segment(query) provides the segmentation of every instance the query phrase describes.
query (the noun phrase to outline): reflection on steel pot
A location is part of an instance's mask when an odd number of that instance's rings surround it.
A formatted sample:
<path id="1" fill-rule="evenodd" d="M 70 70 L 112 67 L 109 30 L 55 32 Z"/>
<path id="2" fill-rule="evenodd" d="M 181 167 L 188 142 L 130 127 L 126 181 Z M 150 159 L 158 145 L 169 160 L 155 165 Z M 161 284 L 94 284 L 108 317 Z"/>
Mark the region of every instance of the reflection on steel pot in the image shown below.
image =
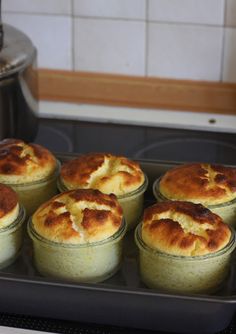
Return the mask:
<path id="1" fill-rule="evenodd" d="M 9 25 L 3 24 L 0 23 L 0 139 L 8 137 L 12 137 L 24 139 L 26 141 L 32 141 L 37 133 L 37 116 L 38 108 L 37 85 L 36 56 L 36 50 L 31 41 L 25 34 Z"/>

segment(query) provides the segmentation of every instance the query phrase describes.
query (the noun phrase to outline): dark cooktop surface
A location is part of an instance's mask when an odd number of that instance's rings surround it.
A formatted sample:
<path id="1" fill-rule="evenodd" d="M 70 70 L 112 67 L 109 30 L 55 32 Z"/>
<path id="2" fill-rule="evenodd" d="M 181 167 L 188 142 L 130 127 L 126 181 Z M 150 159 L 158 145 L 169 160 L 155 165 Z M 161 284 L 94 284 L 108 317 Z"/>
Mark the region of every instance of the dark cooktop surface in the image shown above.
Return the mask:
<path id="1" fill-rule="evenodd" d="M 200 161 L 229 164 L 236 164 L 236 134 L 218 133 L 176 129 L 158 128 L 98 123 L 91 123 L 75 121 L 41 119 L 38 133 L 34 141 L 39 143 L 54 151 L 61 152 L 75 152 L 82 153 L 100 151 L 118 154 L 125 155 L 131 158 L 150 159 L 185 162 L 190 161 Z"/>

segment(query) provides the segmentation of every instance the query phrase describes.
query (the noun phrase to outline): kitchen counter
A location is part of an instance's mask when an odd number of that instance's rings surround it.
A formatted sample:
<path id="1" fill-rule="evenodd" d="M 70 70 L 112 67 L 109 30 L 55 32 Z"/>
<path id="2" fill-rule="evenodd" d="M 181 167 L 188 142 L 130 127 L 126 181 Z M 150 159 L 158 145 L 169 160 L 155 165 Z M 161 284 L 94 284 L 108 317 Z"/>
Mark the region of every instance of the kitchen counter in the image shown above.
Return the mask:
<path id="1" fill-rule="evenodd" d="M 167 128 L 209 131 L 213 131 L 231 133 L 236 133 L 236 116 L 232 115 L 225 115 L 201 112 L 201 113 L 182 111 L 164 110 L 122 107 L 69 103 L 61 102 L 41 101 L 39 107 L 39 115 L 41 118 L 58 119 L 103 123 L 134 125 L 145 127 L 162 127 Z"/>

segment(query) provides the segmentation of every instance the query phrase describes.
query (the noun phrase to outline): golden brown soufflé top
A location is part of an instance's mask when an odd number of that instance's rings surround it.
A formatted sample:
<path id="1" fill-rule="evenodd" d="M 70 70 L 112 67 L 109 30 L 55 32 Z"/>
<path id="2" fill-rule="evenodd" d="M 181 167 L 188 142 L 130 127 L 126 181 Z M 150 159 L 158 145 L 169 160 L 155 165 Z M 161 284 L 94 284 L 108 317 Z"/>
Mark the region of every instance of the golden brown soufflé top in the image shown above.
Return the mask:
<path id="1" fill-rule="evenodd" d="M 165 202 L 161 202 L 147 208 L 144 212 L 142 228 L 142 238 L 147 245 L 162 252 L 174 255 L 183 256 L 198 256 L 213 253 L 225 247 L 228 243 L 231 237 L 231 231 L 228 225 L 224 223 L 221 218 L 202 205 L 183 201 L 167 201 Z"/>
<path id="2" fill-rule="evenodd" d="M 181 165 L 166 172 L 160 181 L 159 188 L 160 193 L 169 200 L 184 200 L 197 203 L 199 202 L 205 205 L 216 205 L 230 201 L 236 198 L 236 168 L 204 163 L 194 163 L 190 164 Z"/>
<path id="3" fill-rule="evenodd" d="M 61 169 L 61 179 L 63 183 L 68 189 L 83 188 L 90 188 L 97 189 L 107 194 L 113 193 L 117 196 L 123 195 L 131 192 L 139 188 L 144 182 L 145 177 L 138 163 L 130 160 L 122 156 L 117 156 L 107 153 L 88 153 L 90 154 L 85 154 L 64 164 Z"/>
<path id="4" fill-rule="evenodd" d="M 118 231 L 122 223 L 122 210 L 114 194 L 106 195 L 97 190 L 87 189 L 78 189 L 76 190 L 71 190 L 60 194 L 54 197 L 39 207 L 32 217 L 32 223 L 36 232 L 41 236 L 51 241 L 60 243 L 71 244 L 85 244 L 104 240 L 108 238 Z"/>
<path id="5" fill-rule="evenodd" d="M 6 139 L 1 141 L 0 142 L 0 182 L 5 183 L 13 184 L 33 182 L 34 181 L 40 180 L 52 174 L 56 167 L 56 160 L 53 154 L 49 150 L 45 148 L 40 145 L 34 144 L 27 144 L 23 141 L 18 139 Z"/>
<path id="6" fill-rule="evenodd" d="M 0 184 L 0 229 L 9 225 L 17 218 L 19 211 L 18 197 L 15 191 L 9 187 L 3 184 Z"/>

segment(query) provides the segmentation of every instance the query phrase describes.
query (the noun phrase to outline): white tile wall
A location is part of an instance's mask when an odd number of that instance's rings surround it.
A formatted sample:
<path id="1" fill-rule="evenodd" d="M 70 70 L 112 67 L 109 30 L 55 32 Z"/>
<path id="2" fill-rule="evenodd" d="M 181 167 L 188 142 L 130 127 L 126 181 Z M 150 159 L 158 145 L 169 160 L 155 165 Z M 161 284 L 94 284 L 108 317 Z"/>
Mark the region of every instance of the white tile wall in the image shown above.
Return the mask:
<path id="1" fill-rule="evenodd" d="M 236 82 L 236 36 L 236 0 L 32 0 L 3 0 L 4 20 L 22 30 L 32 38 L 39 51 L 39 66 L 58 69 L 91 71 L 135 75 L 144 75 L 182 79 L 224 81 Z"/>
<path id="2" fill-rule="evenodd" d="M 224 0 L 149 0 L 149 6 L 148 11 L 149 19 L 153 21 L 172 22 L 180 22 L 200 24 L 221 25 L 223 24 L 224 16 Z"/>
<path id="3" fill-rule="evenodd" d="M 226 0 L 226 26 L 232 26 L 236 27 L 236 0 Z"/>
<path id="4" fill-rule="evenodd" d="M 72 0 L 3 0 L 2 5 L 3 11 L 16 12 L 26 13 L 49 14 L 57 14 L 70 15 L 72 12 Z"/>
<path id="5" fill-rule="evenodd" d="M 145 23 L 141 22 L 117 20 L 75 19 L 75 26 L 74 34 L 75 42 L 75 70 L 102 72 L 118 73 L 136 75 L 145 75 Z"/>
<path id="6" fill-rule="evenodd" d="M 223 38 L 223 29 L 219 27 L 217 28 L 197 26 L 176 25 L 149 23 L 149 30 L 148 64 L 148 75 L 151 76 L 166 77 L 202 80 L 219 80 L 221 72 L 221 54 Z"/>
<path id="7" fill-rule="evenodd" d="M 21 14 L 4 14 L 3 19 L 4 22 L 10 24 L 26 33 L 31 38 L 38 50 L 38 65 L 39 67 L 72 70 L 72 52 L 71 33 L 72 19 L 68 16 L 31 15 Z"/>
<path id="8" fill-rule="evenodd" d="M 230 82 L 236 82 L 236 30 L 232 28 L 227 28 L 225 32 L 224 45 L 224 52 L 223 73 L 223 81 Z"/>
<path id="9" fill-rule="evenodd" d="M 102 17 L 115 18 L 138 19 L 146 19 L 146 0 L 74 0 L 74 14 L 78 16 Z"/>

